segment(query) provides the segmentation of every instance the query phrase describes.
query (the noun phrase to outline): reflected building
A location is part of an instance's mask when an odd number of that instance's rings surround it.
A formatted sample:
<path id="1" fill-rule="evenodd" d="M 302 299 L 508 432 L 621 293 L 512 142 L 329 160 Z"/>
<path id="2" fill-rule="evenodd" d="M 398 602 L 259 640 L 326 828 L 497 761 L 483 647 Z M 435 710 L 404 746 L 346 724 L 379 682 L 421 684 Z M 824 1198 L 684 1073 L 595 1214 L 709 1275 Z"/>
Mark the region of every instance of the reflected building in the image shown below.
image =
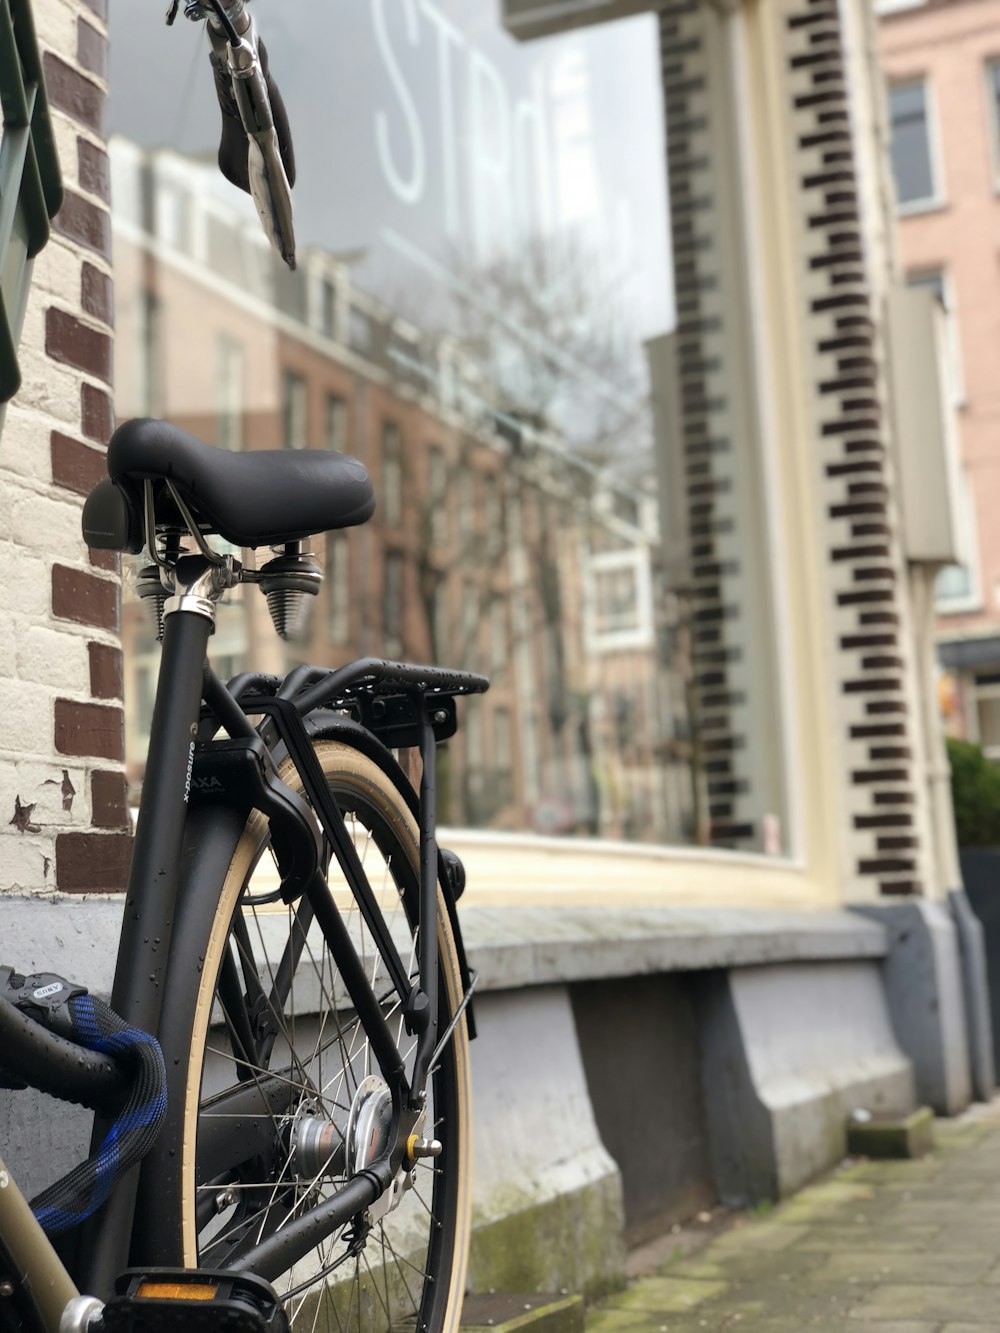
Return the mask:
<path id="1" fill-rule="evenodd" d="M 118 416 L 163 415 L 208 442 L 231 449 L 334 449 L 360 457 L 373 479 L 379 506 L 370 524 L 314 539 L 326 576 L 301 640 L 283 645 L 274 634 L 263 597 L 244 588 L 221 611 L 212 651 L 216 669 L 226 677 L 253 665 L 279 673 L 303 661 L 332 666 L 364 654 L 438 662 L 490 675 L 491 692 L 463 706 L 459 735 L 446 747 L 441 773 L 446 821 L 476 827 L 668 842 L 690 841 L 696 831 L 682 625 L 665 625 L 657 586 L 659 519 L 656 492 L 620 465 L 586 459 L 546 422 L 498 401 L 485 371 L 459 342 L 417 327 L 352 282 L 351 258 L 308 249 L 290 274 L 266 246 L 251 204 L 219 188 L 215 166 L 166 150 L 146 150 L 121 137 L 111 142 L 117 291 L 116 394 Z M 127 730 L 132 765 L 145 751 L 158 655 L 143 607 L 132 597 L 124 610 Z"/>

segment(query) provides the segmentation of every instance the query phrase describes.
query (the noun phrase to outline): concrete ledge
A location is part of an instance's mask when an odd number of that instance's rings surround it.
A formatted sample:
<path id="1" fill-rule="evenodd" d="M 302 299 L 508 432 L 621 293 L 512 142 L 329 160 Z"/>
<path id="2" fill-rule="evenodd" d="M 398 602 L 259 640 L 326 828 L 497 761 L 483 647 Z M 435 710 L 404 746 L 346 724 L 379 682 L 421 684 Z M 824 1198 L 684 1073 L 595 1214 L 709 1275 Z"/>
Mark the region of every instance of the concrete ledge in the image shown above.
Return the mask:
<path id="1" fill-rule="evenodd" d="M 727 908 L 696 909 L 667 907 L 657 908 L 484 908 L 459 906 L 462 929 L 471 964 L 480 971 L 480 988 L 486 990 L 659 973 L 722 969 L 791 962 L 883 958 L 887 951 L 887 935 L 883 926 L 846 911 L 798 912 Z"/>

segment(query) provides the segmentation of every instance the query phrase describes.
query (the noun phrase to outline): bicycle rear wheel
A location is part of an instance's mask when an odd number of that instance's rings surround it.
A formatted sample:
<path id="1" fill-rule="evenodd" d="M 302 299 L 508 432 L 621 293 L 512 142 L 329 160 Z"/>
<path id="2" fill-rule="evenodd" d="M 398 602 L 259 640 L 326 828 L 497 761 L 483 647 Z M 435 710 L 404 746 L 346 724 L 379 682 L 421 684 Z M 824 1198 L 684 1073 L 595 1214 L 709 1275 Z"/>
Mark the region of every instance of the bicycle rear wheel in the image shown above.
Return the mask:
<path id="1" fill-rule="evenodd" d="M 248 1248 L 301 1217 L 345 1183 L 351 1128 L 386 1095 L 377 1064 L 307 898 L 290 907 L 273 899 L 276 880 L 262 817 L 252 817 L 232 858 L 190 1006 L 184 1104 L 172 1111 L 180 1154 L 179 1185 L 184 1264 L 218 1268 L 231 1267 Z M 340 1228 L 275 1281 L 294 1325 L 316 1333 L 346 1329 L 386 1333 L 406 1326 L 433 1331 L 457 1329 L 461 1310 L 471 1205 L 468 1040 L 463 1015 L 430 1080 L 424 1134 L 442 1142 L 441 1155 L 420 1161 L 401 1202 L 363 1234 L 354 1223 Z M 409 976 L 417 975 L 417 895 L 419 837 L 414 819 L 392 782 L 371 758 L 340 742 L 319 742 L 316 750 Z M 399 999 L 388 978 L 386 966 L 334 860 L 329 889 L 340 908 L 409 1070 L 416 1042 L 405 1033 Z M 462 986 L 454 942 L 439 887 L 439 1031 L 443 1032 L 461 1000 Z"/>

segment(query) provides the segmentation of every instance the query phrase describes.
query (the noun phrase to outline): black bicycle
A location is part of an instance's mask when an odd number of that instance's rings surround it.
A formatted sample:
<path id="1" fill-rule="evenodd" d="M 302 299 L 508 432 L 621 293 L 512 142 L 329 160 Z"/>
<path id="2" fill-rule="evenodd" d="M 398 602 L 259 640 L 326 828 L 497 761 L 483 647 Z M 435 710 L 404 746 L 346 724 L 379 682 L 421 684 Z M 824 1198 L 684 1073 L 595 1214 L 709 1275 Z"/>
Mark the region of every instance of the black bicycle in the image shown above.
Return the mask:
<path id="1" fill-rule="evenodd" d="M 470 1220 L 470 977 L 455 910 L 465 877 L 457 857 L 436 845 L 435 748 L 455 732 L 457 697 L 487 689 L 485 677 L 439 668 L 367 659 L 333 670 L 300 666 L 284 678 L 250 673 L 224 684 L 206 660 L 219 600 L 240 583 L 255 582 L 265 594 L 278 632 L 287 636 L 322 574 L 303 545 L 312 535 L 365 522 L 375 509 L 371 482 L 359 461 L 336 453 L 230 452 L 209 446 L 166 422 L 143 419 L 122 424 L 108 445 L 108 475 L 85 503 L 84 535 L 91 547 L 150 556 L 137 584 L 158 615 L 162 658 L 110 1008 L 64 978 L 0 969 L 0 1077 L 9 1087 L 27 1083 L 97 1109 L 91 1158 L 27 1207 L 0 1161 L 0 1327 L 83 1333 L 99 1318 L 110 1333 L 176 1327 L 178 1310 L 218 1328 L 275 1328 L 264 1282 L 272 1283 L 292 1324 L 313 1329 L 456 1330 L 461 1311 Z M 285 147 L 259 97 L 267 67 L 242 7 L 214 3 L 210 31 L 224 117 L 239 115 L 248 172 L 276 246 L 289 257 L 290 219 L 271 195 Z M 236 548 L 271 548 L 270 558 L 256 571 L 218 548 L 217 537 Z M 416 792 L 392 752 L 413 746 L 420 754 L 422 775 Z"/>

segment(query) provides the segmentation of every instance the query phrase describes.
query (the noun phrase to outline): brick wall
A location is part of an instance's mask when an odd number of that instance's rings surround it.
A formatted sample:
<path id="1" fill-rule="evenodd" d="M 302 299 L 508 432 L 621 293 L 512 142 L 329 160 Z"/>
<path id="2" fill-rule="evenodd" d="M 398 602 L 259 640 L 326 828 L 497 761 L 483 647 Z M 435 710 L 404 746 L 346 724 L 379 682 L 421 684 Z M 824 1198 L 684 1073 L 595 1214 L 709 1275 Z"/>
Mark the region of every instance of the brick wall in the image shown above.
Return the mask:
<path id="1" fill-rule="evenodd" d="M 120 592 L 117 557 L 88 551 L 79 532 L 84 495 L 104 473 L 104 451 L 114 421 L 111 397 L 113 305 L 110 259 L 109 172 L 102 125 L 107 86 L 107 0 L 35 0 L 34 9 L 66 194 L 49 243 L 36 262 L 21 346 L 22 388 L 8 410 L 0 445 L 0 664 L 5 725 L 0 732 L 0 892 L 23 894 L 101 891 L 123 888 L 129 849 L 123 763 L 122 668 L 119 638 Z"/>

